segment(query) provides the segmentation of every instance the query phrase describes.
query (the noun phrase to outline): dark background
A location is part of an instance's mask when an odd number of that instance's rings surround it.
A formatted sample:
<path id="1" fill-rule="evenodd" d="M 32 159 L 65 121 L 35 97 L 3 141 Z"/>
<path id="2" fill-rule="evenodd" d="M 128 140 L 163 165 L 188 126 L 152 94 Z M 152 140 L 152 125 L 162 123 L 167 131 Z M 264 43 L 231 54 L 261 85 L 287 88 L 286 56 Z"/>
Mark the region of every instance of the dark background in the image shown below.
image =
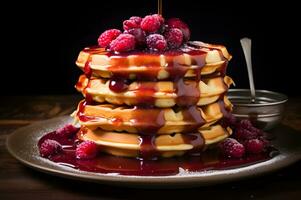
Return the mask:
<path id="1" fill-rule="evenodd" d="M 76 92 L 73 86 L 76 82 L 78 76 L 81 72 L 74 63 L 80 50 L 86 46 L 97 44 L 97 39 L 100 33 L 109 28 L 122 28 L 122 21 L 134 15 L 143 16 L 157 11 L 157 0 L 133 1 L 98 1 L 94 2 L 88 1 L 66 3 L 51 1 L 18 3 L 14 2 L 9 5 L 2 6 L 1 19 L 1 46 L 2 50 L 1 57 L 1 90 L 3 95 L 34 94 L 71 94 Z M 252 38 L 253 49 L 252 47 L 255 82 L 257 88 L 278 91 L 294 96 L 300 94 L 299 83 L 300 54 L 298 44 L 300 43 L 299 28 L 300 24 L 298 6 L 287 1 L 279 3 L 275 1 L 264 6 L 263 2 L 257 3 L 250 1 L 241 1 L 221 3 L 217 1 L 210 3 L 204 1 L 186 0 L 180 1 L 164 0 L 163 16 L 167 18 L 179 17 L 187 23 L 192 31 L 192 40 L 200 40 L 205 42 L 225 45 L 233 56 L 228 69 L 228 74 L 232 76 L 236 83 L 236 88 L 248 88 L 248 83 L 246 67 L 239 41 L 239 39 L 246 36 Z"/>

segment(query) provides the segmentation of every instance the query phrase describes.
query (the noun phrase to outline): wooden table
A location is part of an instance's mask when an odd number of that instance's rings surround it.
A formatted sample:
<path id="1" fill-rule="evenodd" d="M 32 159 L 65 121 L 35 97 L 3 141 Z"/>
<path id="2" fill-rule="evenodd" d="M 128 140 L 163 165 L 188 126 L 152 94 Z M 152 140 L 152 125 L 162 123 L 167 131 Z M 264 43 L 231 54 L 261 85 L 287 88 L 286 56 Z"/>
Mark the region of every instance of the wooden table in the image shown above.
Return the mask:
<path id="1" fill-rule="evenodd" d="M 42 173 L 31 169 L 22 165 L 9 154 L 6 149 L 5 144 L 6 137 L 13 131 L 21 127 L 37 121 L 71 113 L 80 99 L 80 96 L 9 96 L 7 97 L 1 97 L 0 104 L 0 200 L 15 199 L 21 200 L 26 199 L 70 199 L 74 200 L 79 199 L 137 199 L 141 200 L 146 199 L 189 199 L 187 198 L 212 200 L 213 199 L 273 199 L 301 199 L 301 161 L 298 162 L 291 166 L 268 175 L 247 180 L 214 186 L 191 189 L 159 190 L 132 189 L 113 187 L 92 183 L 88 183 L 60 178 Z M 286 115 L 283 123 L 301 132 L 301 98 L 290 98 L 286 111 Z"/>

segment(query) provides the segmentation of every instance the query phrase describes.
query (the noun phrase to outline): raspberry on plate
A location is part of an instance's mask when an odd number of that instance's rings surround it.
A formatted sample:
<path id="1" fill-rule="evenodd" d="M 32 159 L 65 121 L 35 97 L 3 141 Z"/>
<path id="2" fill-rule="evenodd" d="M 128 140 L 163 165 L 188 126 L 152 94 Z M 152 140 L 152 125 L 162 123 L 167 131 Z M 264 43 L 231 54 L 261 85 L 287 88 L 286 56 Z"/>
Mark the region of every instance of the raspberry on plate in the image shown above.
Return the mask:
<path id="1" fill-rule="evenodd" d="M 159 34 L 152 34 L 148 36 L 147 35 L 146 41 L 148 48 L 152 50 L 160 51 L 164 51 L 167 47 L 167 43 L 164 37 L 165 36 L 163 36 Z"/>
<path id="2" fill-rule="evenodd" d="M 98 44 L 99 46 L 104 48 L 108 47 L 109 44 L 121 34 L 121 31 L 117 29 L 111 29 L 107 30 L 100 35 L 98 39 Z"/>
<path id="3" fill-rule="evenodd" d="M 177 28 L 181 30 L 183 34 L 184 38 L 184 41 L 189 41 L 190 37 L 190 30 L 188 26 L 188 25 L 178 18 L 172 18 L 168 20 L 167 19 L 167 24 L 169 27 L 170 28 Z"/>
<path id="4" fill-rule="evenodd" d="M 71 124 L 68 124 L 63 127 L 56 130 L 56 135 L 58 135 L 58 136 L 63 138 L 67 138 L 75 134 L 76 134 L 76 132 L 80 129 L 76 127 Z"/>
<path id="5" fill-rule="evenodd" d="M 114 51 L 123 52 L 133 50 L 135 47 L 135 37 L 133 35 L 124 33 L 122 34 L 120 34 L 116 39 L 111 42 L 109 46 L 110 46 L 110 50 Z"/>
<path id="6" fill-rule="evenodd" d="M 97 155 L 98 149 L 97 144 L 91 141 L 84 141 L 77 146 L 76 151 L 76 158 L 79 159 L 89 159 L 93 158 Z"/>
<path id="7" fill-rule="evenodd" d="M 251 131 L 247 129 L 241 128 L 237 128 L 234 132 L 233 136 L 237 139 L 240 140 L 245 140 L 254 139 L 258 137 L 258 136 L 257 132 Z"/>
<path id="8" fill-rule="evenodd" d="M 245 142 L 245 146 L 247 153 L 255 154 L 262 153 L 264 150 L 264 142 L 258 139 L 250 139 Z"/>
<path id="9" fill-rule="evenodd" d="M 40 155 L 43 157 L 48 157 L 55 154 L 59 153 L 62 149 L 62 147 L 57 141 L 49 139 L 47 139 L 40 145 L 39 149 Z"/>
<path id="10" fill-rule="evenodd" d="M 225 115 L 221 123 L 222 123 L 223 126 L 226 127 L 230 126 L 231 128 L 235 128 L 236 124 L 237 124 L 237 120 L 235 116 L 233 114 L 229 113 L 230 114 Z"/>
<path id="11" fill-rule="evenodd" d="M 159 29 L 161 25 L 160 20 L 157 16 L 150 15 L 146 15 L 148 16 L 145 16 L 142 20 L 140 25 L 142 29 L 143 30 L 147 32 L 151 32 L 149 33 L 155 32 Z"/>
<path id="12" fill-rule="evenodd" d="M 181 46 L 183 42 L 183 34 L 181 30 L 177 28 L 173 28 L 169 29 L 167 32 L 166 31 L 164 35 L 167 41 L 169 47 L 172 48 L 177 48 Z"/>
<path id="13" fill-rule="evenodd" d="M 226 157 L 231 158 L 239 158 L 243 157 L 243 156 L 245 152 L 245 147 L 240 143 L 236 140 L 232 138 L 228 138 L 226 139 L 218 145 L 219 146 L 222 152 Z"/>
<path id="14" fill-rule="evenodd" d="M 249 119 L 243 119 L 245 120 L 241 120 L 238 124 L 237 122 L 234 133 L 234 137 L 237 139 L 242 140 L 257 139 L 261 136 L 263 135 L 263 131 L 254 127 Z"/>
<path id="15" fill-rule="evenodd" d="M 238 123 L 238 127 L 241 128 L 248 129 L 248 130 L 253 127 L 253 126 L 250 120 L 248 119 L 244 119 L 242 120 Z"/>

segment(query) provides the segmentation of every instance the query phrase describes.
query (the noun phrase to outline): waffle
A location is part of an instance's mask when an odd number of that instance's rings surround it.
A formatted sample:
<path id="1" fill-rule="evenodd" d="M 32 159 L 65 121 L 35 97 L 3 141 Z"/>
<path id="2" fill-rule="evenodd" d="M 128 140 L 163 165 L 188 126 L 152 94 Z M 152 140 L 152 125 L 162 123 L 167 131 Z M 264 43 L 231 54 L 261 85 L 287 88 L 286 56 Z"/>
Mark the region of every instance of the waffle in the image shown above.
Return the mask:
<path id="1" fill-rule="evenodd" d="M 84 101 L 80 102 L 77 110 L 73 115 L 76 120 L 78 120 L 81 125 L 93 130 L 99 127 L 104 130 L 111 131 L 124 131 L 132 133 L 136 133 L 140 132 L 144 133 L 149 132 L 156 132 L 156 134 L 169 134 L 177 132 L 188 132 L 200 127 L 208 127 L 212 124 L 223 118 L 226 113 L 232 109 L 232 105 L 226 97 L 222 100 L 202 107 L 193 106 L 188 108 L 166 108 L 162 109 L 158 108 L 145 108 L 129 107 L 115 106 L 111 104 L 87 105 L 81 111 Z"/>
<path id="2" fill-rule="evenodd" d="M 177 133 L 170 135 L 159 135 L 154 138 L 153 143 L 155 150 L 163 157 L 179 156 L 189 151 L 200 152 L 204 150 L 208 147 L 215 144 L 229 136 L 233 132 L 229 127 L 223 128 L 221 125 L 217 124 L 211 126 L 206 129 L 199 129 L 196 133 L 190 134 L 185 134 Z M 101 146 L 102 151 L 106 152 L 110 154 L 120 156 L 135 157 L 139 156 L 141 149 L 141 142 L 143 137 L 136 134 L 130 134 L 122 132 L 115 132 L 105 131 L 101 129 L 92 130 L 85 127 L 82 127 L 78 134 L 78 138 L 81 140 L 88 140 L 93 141 L 97 144 Z M 190 140 L 185 139 L 185 137 L 190 137 Z M 198 145 L 202 146 L 200 150 Z"/>
<path id="3" fill-rule="evenodd" d="M 118 105 L 126 104 L 127 105 L 135 105 L 143 103 L 146 99 L 148 100 L 152 97 L 153 102 L 156 107 L 161 107 L 163 108 L 175 106 L 177 103 L 177 99 L 179 95 L 177 93 L 177 85 L 170 81 L 146 82 L 142 82 L 136 81 L 131 83 L 128 87 L 126 91 L 118 93 L 111 91 L 109 87 L 109 82 L 107 79 L 97 78 L 88 79 L 85 75 L 81 75 L 76 85 L 76 89 L 81 92 L 82 92 L 85 97 L 87 94 L 91 96 L 93 100 L 100 103 L 107 102 Z M 199 96 L 195 96 L 197 99 L 197 105 L 200 106 L 207 105 L 216 101 L 220 96 L 226 92 L 233 81 L 230 77 L 226 76 L 224 77 L 217 77 L 213 78 L 203 79 L 196 85 L 195 81 L 187 80 L 184 81 L 184 84 L 189 85 L 193 85 L 198 91 Z M 193 94 L 187 93 L 187 95 L 198 95 L 198 94 Z M 146 93 L 145 88 L 150 88 Z M 184 98 L 183 94 L 180 98 Z M 140 92 L 143 88 L 144 91 Z"/>
<path id="4" fill-rule="evenodd" d="M 232 57 L 224 46 L 218 45 L 213 45 L 200 42 L 190 42 L 191 45 L 187 45 L 175 52 L 167 52 L 163 54 L 134 52 L 130 54 L 125 53 L 117 54 L 107 52 L 104 48 L 94 47 L 89 47 L 80 52 L 76 62 L 77 66 L 84 71 L 88 66 L 94 76 L 99 76 L 105 78 L 109 78 L 115 75 L 124 76 L 129 79 L 136 79 L 137 77 L 144 80 L 149 79 L 159 79 L 157 80 L 167 79 L 180 72 L 185 77 L 193 77 L 200 73 L 204 75 L 224 70 L 228 62 Z M 200 70 L 195 70 L 201 68 Z"/>

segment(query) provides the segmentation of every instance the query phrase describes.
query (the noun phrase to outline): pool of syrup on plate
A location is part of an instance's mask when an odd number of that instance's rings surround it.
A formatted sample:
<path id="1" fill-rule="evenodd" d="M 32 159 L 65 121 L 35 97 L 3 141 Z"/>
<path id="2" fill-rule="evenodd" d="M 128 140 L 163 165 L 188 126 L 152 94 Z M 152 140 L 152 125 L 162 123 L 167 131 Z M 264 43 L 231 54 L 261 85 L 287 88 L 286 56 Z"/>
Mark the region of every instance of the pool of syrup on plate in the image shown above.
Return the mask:
<path id="1" fill-rule="evenodd" d="M 38 145 L 39 146 L 47 139 L 52 139 L 57 141 L 63 146 L 63 150 L 59 153 L 48 158 L 50 160 L 61 165 L 84 171 L 100 173 L 117 173 L 123 175 L 146 176 L 167 176 L 179 174 L 182 169 L 188 172 L 200 172 L 210 170 L 221 170 L 238 168 L 250 165 L 270 159 L 270 152 L 265 152 L 260 154 L 248 155 L 240 159 L 232 159 L 226 158 L 220 154 L 217 148 L 209 150 L 198 155 L 190 155 L 172 158 L 144 159 L 130 158 L 114 156 L 102 153 L 99 153 L 94 159 L 84 160 L 80 160 L 76 158 L 75 153 L 76 146 L 80 141 L 76 138 L 76 134 L 70 138 L 62 138 L 57 136 L 54 131 L 46 134 L 39 140 Z"/>

